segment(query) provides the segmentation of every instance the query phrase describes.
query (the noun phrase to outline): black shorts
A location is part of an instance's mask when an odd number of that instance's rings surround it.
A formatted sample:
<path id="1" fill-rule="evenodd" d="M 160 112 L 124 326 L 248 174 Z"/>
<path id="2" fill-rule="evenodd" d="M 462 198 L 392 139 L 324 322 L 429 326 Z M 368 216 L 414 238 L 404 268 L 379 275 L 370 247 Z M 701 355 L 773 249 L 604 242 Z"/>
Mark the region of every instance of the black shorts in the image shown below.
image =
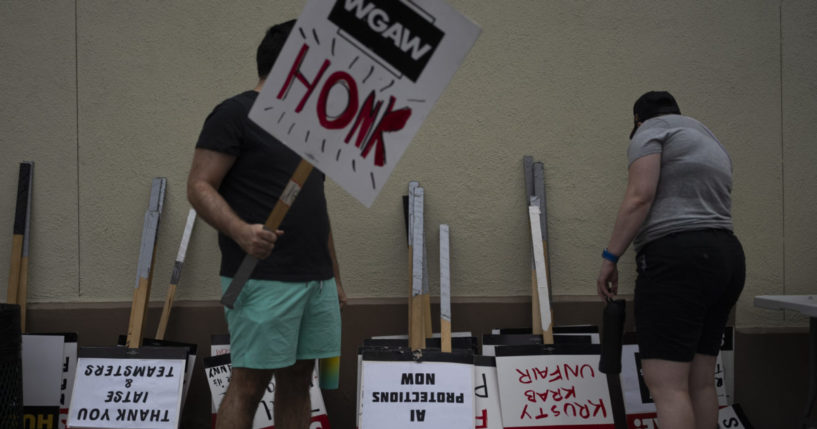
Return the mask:
<path id="1" fill-rule="evenodd" d="M 741 244 L 730 230 L 701 230 L 670 234 L 650 242 L 639 251 L 637 258 L 638 277 L 636 282 L 634 311 L 640 356 L 643 360 L 651 358 L 684 362 L 690 362 L 696 353 L 716 356 L 720 348 L 724 328 L 731 310 L 743 289 L 745 278 L 745 257 Z"/>

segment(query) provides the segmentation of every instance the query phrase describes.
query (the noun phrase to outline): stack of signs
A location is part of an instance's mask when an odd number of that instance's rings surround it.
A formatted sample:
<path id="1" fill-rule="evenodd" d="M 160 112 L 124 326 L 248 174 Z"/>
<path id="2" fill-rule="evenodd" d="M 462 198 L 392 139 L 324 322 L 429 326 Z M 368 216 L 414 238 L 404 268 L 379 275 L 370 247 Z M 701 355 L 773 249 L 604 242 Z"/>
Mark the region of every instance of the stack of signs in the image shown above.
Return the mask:
<path id="1" fill-rule="evenodd" d="M 30 427 L 57 428 L 60 420 L 61 400 L 61 385 L 64 379 L 67 386 L 68 381 L 64 377 L 63 366 L 65 350 L 65 335 L 22 335 L 22 349 L 21 349 L 23 380 L 24 427 Z"/>
<path id="2" fill-rule="evenodd" d="M 217 411 L 229 385 L 231 374 L 231 363 L 229 351 L 229 336 L 212 336 L 211 351 L 211 356 L 203 358 L 205 371 L 212 398 L 213 424 L 215 424 Z M 310 429 L 329 429 L 329 420 L 319 385 L 319 376 L 317 368 L 313 374 L 310 390 L 311 408 L 311 422 Z M 273 376 L 261 400 L 254 416 L 252 429 L 274 429 L 274 412 L 275 380 Z"/>
<path id="3" fill-rule="evenodd" d="M 366 206 L 370 206 L 444 88 L 479 35 L 480 29 L 441 0 L 394 1 L 390 0 L 309 0 L 282 50 L 249 114 L 250 118 L 332 179 Z"/>
<path id="4" fill-rule="evenodd" d="M 360 429 L 377 429 L 386 427 L 395 429 L 420 427 L 446 429 L 474 429 L 474 375 L 473 356 L 470 351 L 458 350 L 448 353 L 426 350 L 415 354 L 408 350 L 370 350 L 363 350 L 360 381 L 359 419 Z"/>
<path id="5" fill-rule="evenodd" d="M 597 370 L 601 348 L 596 344 L 562 344 L 557 345 L 506 346 L 496 348 L 496 363 L 502 421 L 505 429 L 518 428 L 615 428 L 611 406 L 611 397 L 617 392 L 611 392 L 608 386 L 606 375 Z"/>
<path id="6" fill-rule="evenodd" d="M 84 348 L 79 349 L 76 375 L 69 409 L 68 426 L 84 428 L 130 428 L 175 429 L 179 426 L 183 381 L 188 356 L 187 349 L 170 347 L 143 347 L 139 349 L 129 349 L 122 347 Z"/>

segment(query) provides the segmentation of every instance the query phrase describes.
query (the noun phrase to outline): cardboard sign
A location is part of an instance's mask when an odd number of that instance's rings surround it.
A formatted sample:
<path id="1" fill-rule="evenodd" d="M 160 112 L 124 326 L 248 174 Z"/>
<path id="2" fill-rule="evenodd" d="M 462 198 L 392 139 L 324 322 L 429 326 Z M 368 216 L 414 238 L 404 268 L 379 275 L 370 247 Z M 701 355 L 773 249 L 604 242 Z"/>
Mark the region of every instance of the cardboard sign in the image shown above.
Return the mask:
<path id="1" fill-rule="evenodd" d="M 145 338 L 141 341 L 143 346 L 156 347 L 167 347 L 186 348 L 188 353 L 183 382 L 182 393 L 182 400 L 181 407 L 184 408 L 184 406 L 195 366 L 197 346 L 196 344 L 172 341 L 161 339 Z M 118 344 L 124 347 L 127 343 L 127 336 L 123 335 L 119 335 Z"/>
<path id="2" fill-rule="evenodd" d="M 76 333 L 64 334 L 63 360 L 62 365 L 62 381 L 60 387 L 60 405 L 59 428 L 65 429 L 68 416 L 68 407 L 70 403 L 73 387 L 77 362 L 78 340 Z"/>
<path id="3" fill-rule="evenodd" d="M 475 378 L 475 429 L 502 429 L 502 423 L 500 405 L 499 391 L 495 358 L 486 356 L 475 356 L 474 360 Z"/>
<path id="4" fill-rule="evenodd" d="M 504 428 L 614 428 L 610 395 L 606 375 L 597 370 L 600 354 L 600 345 L 565 344 L 560 345 L 508 346 L 497 348 L 496 360 L 502 418 Z"/>
<path id="5" fill-rule="evenodd" d="M 252 120 L 322 171 L 366 206 L 370 206 L 438 98 L 480 33 L 480 29 L 441 0 L 310 0 L 306 5 L 269 75 L 249 115 Z"/>
<path id="6" fill-rule="evenodd" d="M 213 402 L 213 408 L 217 410 L 230 383 L 231 371 L 230 354 L 226 353 L 215 356 L 204 358 L 205 370 Z M 252 429 L 274 429 L 274 410 L 275 380 L 274 375 L 260 402 L 253 419 Z M 310 429 L 329 429 L 329 421 L 324 402 L 318 384 L 318 375 L 316 370 L 313 374 L 310 390 L 311 408 L 311 420 Z"/>
<path id="7" fill-rule="evenodd" d="M 41 427 L 45 429 L 55 429 L 59 427 L 60 402 L 64 347 L 65 340 L 63 335 L 22 335 L 22 347 L 21 351 L 22 361 L 23 382 L 24 426 L 29 427 Z"/>
<path id="8" fill-rule="evenodd" d="M 729 406 L 720 408 L 718 419 L 719 428 L 742 429 L 751 429 L 751 426 L 742 409 L 737 403 Z"/>
<path id="9" fill-rule="evenodd" d="M 412 352 L 406 350 L 374 351 L 364 350 L 361 363 L 360 429 L 377 429 L 387 427 L 391 429 L 411 428 L 474 429 L 474 378 L 473 355 L 466 351 L 456 351 L 452 353 L 444 353 L 433 351 L 424 351 L 417 362 Z"/>
<path id="10" fill-rule="evenodd" d="M 74 385 L 68 419 L 68 427 L 97 428 L 128 428 L 173 429 L 178 428 L 183 381 L 188 354 L 186 348 L 160 347 L 145 347 L 138 349 L 129 349 L 121 347 L 100 347 L 96 348 L 80 348 Z"/>

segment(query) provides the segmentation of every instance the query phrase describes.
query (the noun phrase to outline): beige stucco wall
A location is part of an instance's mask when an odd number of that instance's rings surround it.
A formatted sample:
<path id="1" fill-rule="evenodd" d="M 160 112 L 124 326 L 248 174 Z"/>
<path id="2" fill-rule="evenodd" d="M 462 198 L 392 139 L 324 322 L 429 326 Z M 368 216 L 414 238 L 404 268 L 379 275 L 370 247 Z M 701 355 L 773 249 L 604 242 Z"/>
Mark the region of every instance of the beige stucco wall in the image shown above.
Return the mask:
<path id="1" fill-rule="evenodd" d="M 606 244 L 626 182 L 626 149 L 633 100 L 647 89 L 670 89 L 685 113 L 703 120 L 721 139 L 734 160 L 733 220 L 747 252 L 748 280 L 736 314 L 738 326 L 803 325 L 801 316 L 753 308 L 753 295 L 814 292 L 817 199 L 816 144 L 817 70 L 817 7 L 813 1 L 736 1 L 716 2 L 638 1 L 454 1 L 453 6 L 481 25 L 483 32 L 371 208 L 367 209 L 331 182 L 327 190 L 344 284 L 351 298 L 401 297 L 407 289 L 407 258 L 401 198 L 410 179 L 425 186 L 427 238 L 433 245 L 440 222 L 451 225 L 453 296 L 483 298 L 527 295 L 530 281 L 530 252 L 521 163 L 524 154 L 545 162 L 553 294 L 594 297 L 600 250 Z M 7 279 L 18 161 L 36 161 L 32 223 L 29 302 L 128 302 L 133 294 L 141 233 L 152 177 L 169 178 L 160 230 L 152 299 L 163 300 L 189 206 L 185 197 L 185 180 L 195 141 L 204 118 L 218 101 L 255 85 L 254 50 L 265 29 L 272 23 L 298 17 L 303 1 L 154 1 L 118 2 L 81 0 L 53 2 L 0 1 L 0 231 L 9 240 L 0 247 L 0 278 Z M 216 241 L 213 229 L 199 221 L 194 232 L 177 300 L 218 299 Z M 632 293 L 635 274 L 630 251 L 621 264 L 622 294 Z M 428 246 L 433 291 L 437 291 L 438 249 Z"/>

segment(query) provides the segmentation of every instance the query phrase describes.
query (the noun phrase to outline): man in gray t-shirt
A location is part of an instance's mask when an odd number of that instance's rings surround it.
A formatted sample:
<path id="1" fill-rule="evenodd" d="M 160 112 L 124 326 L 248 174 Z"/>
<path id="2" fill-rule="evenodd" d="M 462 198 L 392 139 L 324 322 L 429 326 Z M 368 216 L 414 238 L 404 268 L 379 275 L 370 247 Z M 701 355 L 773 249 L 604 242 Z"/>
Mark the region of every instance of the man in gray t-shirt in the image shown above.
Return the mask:
<path id="1" fill-rule="evenodd" d="M 660 177 L 651 210 L 634 240 L 634 247 L 637 252 L 648 242 L 672 233 L 691 230 L 712 229 L 733 229 L 730 213 L 731 204 L 732 172 L 731 160 L 721 144 L 710 130 L 698 120 L 678 114 L 667 114 L 646 120 L 633 135 L 628 150 L 628 166 L 641 157 L 655 153 L 661 153 Z"/>

